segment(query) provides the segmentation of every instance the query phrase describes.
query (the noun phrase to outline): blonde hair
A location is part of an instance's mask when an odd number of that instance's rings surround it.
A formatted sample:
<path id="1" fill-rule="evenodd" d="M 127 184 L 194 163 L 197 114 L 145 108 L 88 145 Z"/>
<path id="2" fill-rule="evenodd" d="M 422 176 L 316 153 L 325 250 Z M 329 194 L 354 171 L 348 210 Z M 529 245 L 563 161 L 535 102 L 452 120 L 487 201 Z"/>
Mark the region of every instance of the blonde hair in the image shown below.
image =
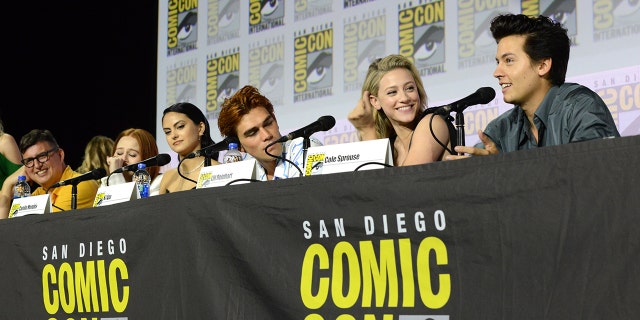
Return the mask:
<path id="1" fill-rule="evenodd" d="M 367 74 L 362 87 L 362 95 L 366 90 L 371 95 L 377 96 L 378 94 L 380 81 L 384 75 L 390 71 L 397 69 L 405 69 L 409 71 L 416 84 L 421 104 L 421 111 L 426 108 L 427 96 L 420 75 L 412 61 L 407 57 L 397 54 L 392 54 L 383 58 L 379 58 L 370 64 Z M 391 138 L 397 136 L 390 121 L 382 110 L 374 109 L 374 121 L 378 138 Z M 414 119 L 416 125 L 419 120 L 419 116 Z"/>
<path id="2" fill-rule="evenodd" d="M 81 173 L 85 173 L 98 168 L 104 168 L 108 173 L 109 169 L 106 159 L 113 154 L 113 150 L 115 143 L 111 138 L 101 135 L 93 137 L 87 144 L 85 148 L 82 164 L 74 171 Z"/>

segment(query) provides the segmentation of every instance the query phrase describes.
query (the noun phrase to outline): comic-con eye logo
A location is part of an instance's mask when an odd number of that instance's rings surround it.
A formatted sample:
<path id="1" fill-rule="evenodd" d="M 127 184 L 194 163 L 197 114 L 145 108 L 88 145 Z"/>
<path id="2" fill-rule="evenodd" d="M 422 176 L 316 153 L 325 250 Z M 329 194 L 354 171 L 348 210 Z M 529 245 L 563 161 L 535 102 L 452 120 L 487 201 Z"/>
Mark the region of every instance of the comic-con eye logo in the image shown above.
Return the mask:
<path id="1" fill-rule="evenodd" d="M 97 194 L 94 200 L 94 202 L 93 206 L 96 207 L 100 205 L 101 205 L 104 200 L 105 196 L 105 193 L 103 192 Z"/>
<path id="2" fill-rule="evenodd" d="M 618 17 L 628 17 L 640 12 L 640 1 L 634 0 L 614 0 L 614 5 L 613 14 Z"/>
<path id="3" fill-rule="evenodd" d="M 425 32 L 414 42 L 414 59 L 415 63 L 420 64 L 426 63 L 438 52 L 438 48 L 443 45 L 444 37 L 444 27 L 439 25 L 428 25 Z M 440 50 L 442 53 L 442 57 L 441 61 L 435 61 L 436 64 L 444 61 L 444 50 Z"/>
<path id="4" fill-rule="evenodd" d="M 197 5 L 197 1 L 169 1 L 169 5 L 167 15 L 167 41 L 168 55 L 176 55 L 197 48 L 197 16 L 198 10 Z"/>
<path id="5" fill-rule="evenodd" d="M 311 90 L 315 88 L 322 87 L 326 87 L 326 82 L 332 80 L 331 72 L 332 60 L 332 54 L 326 51 L 322 51 L 318 53 L 310 53 L 309 55 L 312 61 L 309 65 L 307 69 L 307 82 Z"/>
<path id="6" fill-rule="evenodd" d="M 182 84 L 182 88 L 178 89 L 179 93 L 177 97 L 177 101 L 190 102 L 195 102 L 196 90 L 196 85 L 192 83 L 188 83 L 183 85 Z"/>
<path id="7" fill-rule="evenodd" d="M 479 48 L 487 47 L 491 47 L 495 46 L 495 40 L 492 35 L 490 30 L 490 26 L 491 22 L 494 18 L 500 14 L 500 11 L 496 10 L 485 16 L 478 26 L 475 31 L 475 39 L 474 43 L 476 47 L 481 47 Z"/>
<path id="8" fill-rule="evenodd" d="M 275 62 L 267 69 L 261 77 L 259 86 L 260 90 L 268 96 L 270 92 L 282 92 L 284 82 L 282 81 L 284 74 L 284 67 L 283 63 Z"/>
<path id="9" fill-rule="evenodd" d="M 178 33 L 177 35 L 179 42 L 190 42 L 194 41 L 197 36 L 197 31 L 196 33 L 197 25 L 197 13 L 190 10 L 184 17 L 180 23 L 178 27 Z"/>
<path id="10" fill-rule="evenodd" d="M 199 179 L 198 184 L 201 188 L 205 188 L 209 186 L 211 184 L 212 180 L 212 173 L 208 172 L 209 173 L 204 173 L 199 176 Z"/>
<path id="11" fill-rule="evenodd" d="M 555 0 L 543 11 L 542 15 L 550 18 L 566 26 L 569 20 L 570 19 L 575 16 L 576 5 L 575 1 L 559 0 Z"/>
<path id="12" fill-rule="evenodd" d="M 219 76 L 220 78 L 224 78 L 218 90 L 218 94 L 217 103 L 222 104 L 226 98 L 230 98 L 237 90 L 239 85 L 239 76 L 235 73 L 230 73 L 228 74 Z"/>
<path id="13" fill-rule="evenodd" d="M 609 40 L 620 37 L 633 36 L 637 34 L 638 21 L 640 21 L 640 1 L 634 0 L 611 0 L 607 1 L 601 0 L 599 1 L 593 1 L 593 18 L 594 36 L 594 41 Z"/>
<path id="14" fill-rule="evenodd" d="M 283 0 L 262 0 L 262 4 L 261 13 L 263 17 L 277 16 L 277 14 L 284 10 Z"/>
<path id="15" fill-rule="evenodd" d="M 317 162 L 313 164 L 311 169 L 312 173 L 312 175 L 315 174 L 321 174 L 323 165 L 325 163 L 321 162 Z"/>
<path id="16" fill-rule="evenodd" d="M 317 174 L 321 174 L 324 162 L 326 155 L 323 153 L 319 154 L 308 155 L 307 160 L 305 171 L 305 176 L 308 176 Z"/>
<path id="17" fill-rule="evenodd" d="M 362 82 L 367 73 L 369 67 L 374 61 L 376 59 L 383 56 L 386 44 L 384 39 L 371 39 L 364 47 L 360 52 L 357 58 L 358 63 L 357 66 L 358 76 L 359 74 Z"/>
<path id="18" fill-rule="evenodd" d="M 283 0 L 251 0 L 249 9 L 250 13 L 250 17 L 249 19 L 250 25 L 256 25 L 261 23 L 267 20 L 278 18 L 282 16 L 284 11 L 284 7 Z"/>
<path id="19" fill-rule="evenodd" d="M 21 207 L 20 204 L 19 204 L 15 203 L 17 204 L 12 204 L 12 205 L 9 212 L 9 218 L 12 218 L 14 214 L 15 214 L 19 211 Z"/>
<path id="20" fill-rule="evenodd" d="M 217 0 L 208 0 L 207 15 L 207 40 L 209 45 L 219 42 L 239 37 L 240 21 L 240 2 L 236 0 L 219 1 Z"/>
<path id="21" fill-rule="evenodd" d="M 229 27 L 234 26 L 240 22 L 238 18 L 239 14 L 240 2 L 236 0 L 230 0 L 222 9 L 219 13 L 218 17 L 218 26 L 221 30 Z"/>

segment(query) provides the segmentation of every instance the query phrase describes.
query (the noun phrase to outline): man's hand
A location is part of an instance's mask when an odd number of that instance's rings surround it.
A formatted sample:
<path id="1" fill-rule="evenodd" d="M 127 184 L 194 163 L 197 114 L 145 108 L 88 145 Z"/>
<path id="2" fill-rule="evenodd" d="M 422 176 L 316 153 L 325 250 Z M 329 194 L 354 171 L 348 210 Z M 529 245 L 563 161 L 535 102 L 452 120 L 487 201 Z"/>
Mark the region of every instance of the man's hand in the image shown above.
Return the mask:
<path id="1" fill-rule="evenodd" d="M 498 154 L 499 151 L 494 142 L 480 130 L 478 130 L 478 135 L 485 148 L 485 149 L 466 146 L 456 146 L 455 151 L 462 155 L 446 155 L 443 160 L 454 160 L 463 159 L 467 158 L 471 156 L 482 156 L 494 154 Z"/>

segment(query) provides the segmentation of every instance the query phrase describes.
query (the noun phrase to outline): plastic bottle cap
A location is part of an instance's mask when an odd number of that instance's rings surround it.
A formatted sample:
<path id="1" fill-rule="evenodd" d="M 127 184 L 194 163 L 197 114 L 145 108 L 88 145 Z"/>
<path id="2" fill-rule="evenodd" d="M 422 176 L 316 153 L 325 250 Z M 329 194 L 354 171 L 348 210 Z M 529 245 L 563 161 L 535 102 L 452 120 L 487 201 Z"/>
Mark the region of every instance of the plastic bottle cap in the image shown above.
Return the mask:
<path id="1" fill-rule="evenodd" d="M 238 144 L 233 142 L 231 142 L 230 144 L 229 142 L 228 149 L 236 149 L 238 148 Z"/>
<path id="2" fill-rule="evenodd" d="M 22 175 L 19 175 L 18 177 L 18 181 L 26 181 L 26 176 Z"/>
<path id="3" fill-rule="evenodd" d="M 146 165 L 143 163 L 139 163 L 138 165 L 138 169 L 146 169 Z"/>

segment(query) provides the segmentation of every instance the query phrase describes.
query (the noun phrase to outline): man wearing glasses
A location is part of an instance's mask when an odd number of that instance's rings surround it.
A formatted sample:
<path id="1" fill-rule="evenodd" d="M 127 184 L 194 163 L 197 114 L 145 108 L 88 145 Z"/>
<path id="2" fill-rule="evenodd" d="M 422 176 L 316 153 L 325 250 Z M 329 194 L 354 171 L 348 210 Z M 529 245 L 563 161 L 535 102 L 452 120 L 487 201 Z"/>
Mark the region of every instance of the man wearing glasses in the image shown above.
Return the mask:
<path id="1" fill-rule="evenodd" d="M 28 181 L 35 183 L 40 186 L 33 191 L 32 195 L 42 195 L 50 193 L 52 208 L 54 212 L 71 210 L 72 200 L 72 186 L 70 185 L 49 189 L 54 184 L 80 175 L 64 162 L 64 150 L 59 147 L 55 138 L 49 130 L 34 129 L 21 138 L 19 146 L 22 157 L 22 167 L 6 179 L 2 187 L 0 202 L 0 218 L 7 218 L 12 195 L 13 187 L 17 181 L 18 175 L 26 175 Z M 93 207 L 93 202 L 99 186 L 94 179 L 77 183 L 77 196 L 76 209 Z"/>

